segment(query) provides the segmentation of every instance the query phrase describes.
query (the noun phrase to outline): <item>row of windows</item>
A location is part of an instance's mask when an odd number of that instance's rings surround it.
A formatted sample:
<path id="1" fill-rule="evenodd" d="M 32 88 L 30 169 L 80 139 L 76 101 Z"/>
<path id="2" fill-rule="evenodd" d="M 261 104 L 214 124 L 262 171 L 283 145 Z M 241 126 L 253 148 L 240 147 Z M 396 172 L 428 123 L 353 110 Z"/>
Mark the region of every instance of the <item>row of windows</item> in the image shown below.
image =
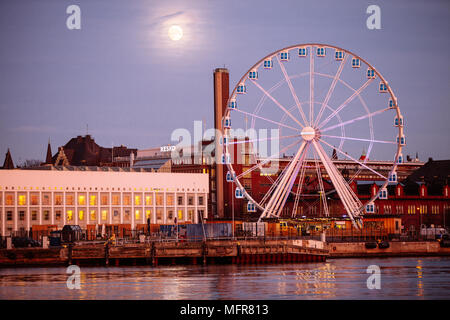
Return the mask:
<path id="1" fill-rule="evenodd" d="M 75 214 L 78 213 L 78 221 L 87 221 L 96 222 L 100 218 L 101 221 L 106 222 L 109 216 L 109 209 L 102 209 L 98 211 L 95 209 L 88 210 L 84 208 L 76 210 L 73 207 L 65 210 L 65 217 L 67 222 L 71 222 L 75 220 Z M 186 209 L 187 216 L 185 216 L 185 209 L 177 209 L 176 214 L 174 209 L 167 209 L 167 219 L 171 220 L 176 217 L 180 220 L 184 220 L 193 221 L 195 209 Z M 145 208 L 144 210 L 140 209 L 135 209 L 134 213 L 135 217 L 135 220 L 140 220 L 145 217 L 145 219 L 153 219 L 153 208 Z M 42 221 L 48 224 L 51 220 L 51 209 L 42 209 Z M 35 222 L 39 221 L 39 210 L 30 210 L 30 221 Z M 63 220 L 63 210 L 54 210 L 54 220 L 56 223 Z M 14 221 L 14 210 L 6 210 L 5 215 L 6 221 L 10 222 Z M 17 217 L 18 221 L 26 221 L 26 210 L 18 210 Z M 157 220 L 163 220 L 164 208 L 156 208 L 155 212 Z M 131 209 L 123 209 L 123 219 L 127 221 L 131 220 Z M 112 209 L 112 217 L 115 221 L 120 219 L 120 209 Z M 203 215 L 205 210 L 200 209 L 197 211 Z"/>
<path id="2" fill-rule="evenodd" d="M 52 203 L 50 193 L 42 194 L 41 203 L 39 200 L 39 194 L 30 193 L 29 202 L 26 194 L 17 194 L 17 203 L 19 206 L 34 205 L 51 205 Z M 100 205 L 109 205 L 109 194 L 103 194 L 99 197 L 96 195 L 92 195 L 78 194 L 77 199 L 77 205 L 86 205 L 88 202 L 90 206 L 98 206 L 98 200 L 100 200 Z M 154 198 L 153 194 L 138 195 L 134 194 L 134 205 L 153 205 Z M 184 195 L 176 195 L 176 199 L 174 194 L 166 194 L 166 206 L 173 206 L 175 203 L 175 199 L 178 206 L 185 205 Z M 5 205 L 10 206 L 15 205 L 15 194 L 5 194 Z M 60 193 L 54 195 L 53 205 L 64 205 L 64 195 Z M 65 194 L 65 205 L 75 205 L 75 194 Z M 111 197 L 111 205 L 121 205 L 121 198 L 120 194 L 113 194 Z M 122 205 L 131 205 L 132 198 L 130 194 L 124 194 L 122 197 Z M 156 193 L 155 196 L 155 201 L 156 205 L 163 205 L 164 201 L 164 194 Z M 188 195 L 187 200 L 187 205 L 191 206 L 195 205 L 194 201 L 195 199 L 193 195 Z M 205 200 L 203 195 L 199 195 L 197 199 L 198 201 L 198 205 L 204 205 Z M 0 206 L 2 203 L 2 198 L 0 194 Z"/>

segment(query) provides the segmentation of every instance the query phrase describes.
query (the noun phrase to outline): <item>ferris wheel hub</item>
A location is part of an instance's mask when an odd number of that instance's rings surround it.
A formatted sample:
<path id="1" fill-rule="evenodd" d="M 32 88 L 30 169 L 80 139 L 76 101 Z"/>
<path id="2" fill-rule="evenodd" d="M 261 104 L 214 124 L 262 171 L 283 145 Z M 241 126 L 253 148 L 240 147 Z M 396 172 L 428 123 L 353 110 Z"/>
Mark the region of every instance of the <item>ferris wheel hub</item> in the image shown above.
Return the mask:
<path id="1" fill-rule="evenodd" d="M 314 128 L 310 127 L 304 127 L 301 132 L 301 134 L 302 138 L 306 141 L 310 141 L 314 139 L 316 136 L 316 130 Z"/>

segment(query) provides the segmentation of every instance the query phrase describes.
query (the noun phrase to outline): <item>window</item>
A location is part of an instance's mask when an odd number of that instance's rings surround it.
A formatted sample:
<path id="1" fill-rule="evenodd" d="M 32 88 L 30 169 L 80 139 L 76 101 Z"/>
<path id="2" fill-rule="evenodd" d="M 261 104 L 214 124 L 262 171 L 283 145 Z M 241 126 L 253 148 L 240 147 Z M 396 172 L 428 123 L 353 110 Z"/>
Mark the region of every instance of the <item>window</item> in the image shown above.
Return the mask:
<path id="1" fill-rule="evenodd" d="M 156 196 L 156 205 L 161 206 L 163 205 L 163 196 L 164 198 L 163 194 L 159 193 L 157 193 Z"/>
<path id="2" fill-rule="evenodd" d="M 31 199 L 31 205 L 39 205 L 39 198 L 38 194 L 31 194 L 30 199 L 31 197 L 30 201 Z"/>
<path id="3" fill-rule="evenodd" d="M 67 210 L 67 221 L 72 221 L 73 217 L 73 210 Z"/>
<path id="4" fill-rule="evenodd" d="M 174 195 L 172 194 L 167 194 L 166 197 L 166 204 L 169 206 L 173 206 L 174 204 Z"/>
<path id="5" fill-rule="evenodd" d="M 135 195 L 135 205 L 139 205 L 143 204 L 141 202 L 141 196 L 139 195 Z"/>
<path id="6" fill-rule="evenodd" d="M 63 203 L 63 196 L 60 194 L 56 194 L 55 197 L 55 205 L 62 205 Z"/>
<path id="7" fill-rule="evenodd" d="M 31 219 L 32 221 L 36 221 L 37 219 L 38 213 L 37 215 L 37 210 L 33 210 L 31 213 Z"/>
<path id="8" fill-rule="evenodd" d="M 188 215 L 188 220 L 192 222 L 194 222 L 194 211 L 193 209 L 189 209 L 187 213 Z"/>
<path id="9" fill-rule="evenodd" d="M 181 220 L 179 221 L 183 220 L 183 210 L 181 209 L 178 210 L 178 214 L 177 217 L 178 215 L 178 220 Z"/>
<path id="10" fill-rule="evenodd" d="M 135 209 L 135 218 L 136 220 L 140 219 L 140 216 L 141 212 L 138 208 L 136 211 Z"/>
<path id="11" fill-rule="evenodd" d="M 203 206 L 204 204 L 204 197 L 203 196 L 199 196 L 198 199 L 198 205 Z"/>
<path id="12" fill-rule="evenodd" d="M 119 211 L 118 210 L 114 210 L 113 213 L 114 217 L 118 217 L 119 215 Z"/>
<path id="13" fill-rule="evenodd" d="M 194 204 L 194 197 L 192 196 L 188 196 L 188 204 L 189 206 L 193 206 Z"/>
<path id="14" fill-rule="evenodd" d="M 115 194 L 113 195 L 112 196 L 112 204 L 115 205 L 120 205 L 120 195 Z"/>
<path id="15" fill-rule="evenodd" d="M 18 198 L 18 205 L 25 206 L 26 204 L 26 195 L 19 195 Z"/>
<path id="16" fill-rule="evenodd" d="M 153 198 L 151 195 L 146 195 L 145 198 L 145 204 L 149 206 L 152 205 L 153 201 L 152 202 Z"/>
<path id="17" fill-rule="evenodd" d="M 79 195 L 78 198 L 78 205 L 84 205 L 86 204 L 86 200 L 84 195 Z"/>
<path id="18" fill-rule="evenodd" d="M 14 195 L 12 194 L 6 194 L 5 204 L 8 205 L 14 205 Z"/>
<path id="19" fill-rule="evenodd" d="M 151 218 L 152 210 L 151 209 L 147 209 L 146 212 L 146 219 L 147 219 Z"/>
<path id="20" fill-rule="evenodd" d="M 108 220 L 107 219 L 108 211 L 106 210 L 102 210 L 101 213 L 101 219 L 104 221 Z"/>
<path id="21" fill-rule="evenodd" d="M 6 218 L 7 216 L 7 221 L 12 221 L 13 219 L 12 220 L 13 215 L 12 211 L 7 211 Z"/>
<path id="22" fill-rule="evenodd" d="M 96 210 L 90 210 L 90 220 L 91 220 L 95 221 L 96 219 Z"/>
<path id="23" fill-rule="evenodd" d="M 156 216 L 157 220 L 162 220 L 162 215 L 163 209 L 161 208 L 157 208 L 156 211 Z"/>
<path id="24" fill-rule="evenodd" d="M 108 195 L 101 195 L 101 203 L 102 207 L 104 205 L 108 205 Z"/>
<path id="25" fill-rule="evenodd" d="M 55 219 L 56 221 L 60 221 L 61 219 L 61 210 L 56 210 L 55 213 Z"/>
<path id="26" fill-rule="evenodd" d="M 168 210 L 168 219 L 171 220 L 173 219 L 173 210 Z"/>
<path id="27" fill-rule="evenodd" d="M 66 205 L 74 205 L 74 195 L 70 194 L 66 195 Z"/>
<path id="28" fill-rule="evenodd" d="M 130 195 L 123 195 L 123 205 L 129 206 L 130 204 L 131 206 L 131 200 Z"/>
<path id="29" fill-rule="evenodd" d="M 48 205 L 52 204 L 50 202 L 50 195 L 48 194 L 43 194 L 42 196 L 43 200 L 42 198 L 42 204 L 44 205 Z"/>
<path id="30" fill-rule="evenodd" d="M 43 219 L 46 221 L 50 220 L 50 210 L 43 210 Z"/>
<path id="31" fill-rule="evenodd" d="M 95 195 L 90 195 L 89 205 L 92 206 L 96 206 L 97 204 L 97 196 Z"/>
<path id="32" fill-rule="evenodd" d="M 178 206 L 182 206 L 183 204 L 183 196 L 178 196 L 177 199 L 177 204 Z"/>
<path id="33" fill-rule="evenodd" d="M 79 210 L 79 219 L 80 221 L 84 220 L 84 210 Z"/>
<path id="34" fill-rule="evenodd" d="M 124 212 L 124 218 L 125 220 L 129 220 L 130 218 L 130 211 L 129 209 L 125 209 Z"/>
<path id="35" fill-rule="evenodd" d="M 25 219 L 25 211 L 21 211 L 23 210 L 19 211 L 19 219 L 20 221 L 24 221 Z"/>

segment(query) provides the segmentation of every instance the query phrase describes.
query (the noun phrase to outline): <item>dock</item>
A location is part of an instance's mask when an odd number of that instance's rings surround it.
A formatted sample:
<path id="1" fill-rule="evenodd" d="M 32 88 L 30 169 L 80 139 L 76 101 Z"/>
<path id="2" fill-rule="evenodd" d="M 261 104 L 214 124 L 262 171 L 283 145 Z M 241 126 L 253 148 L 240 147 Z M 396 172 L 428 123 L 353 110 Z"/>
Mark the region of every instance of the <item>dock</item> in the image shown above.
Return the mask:
<path id="1" fill-rule="evenodd" d="M 77 243 L 57 248 L 17 248 L 0 250 L 0 267 L 27 266 L 65 266 L 74 264 L 78 265 L 109 266 L 132 265 L 149 265 L 154 266 L 172 264 L 248 264 L 318 262 L 324 262 L 329 255 L 328 250 L 323 242 L 312 240 L 213 240 L 200 242 L 158 242 L 106 244 L 102 243 Z"/>

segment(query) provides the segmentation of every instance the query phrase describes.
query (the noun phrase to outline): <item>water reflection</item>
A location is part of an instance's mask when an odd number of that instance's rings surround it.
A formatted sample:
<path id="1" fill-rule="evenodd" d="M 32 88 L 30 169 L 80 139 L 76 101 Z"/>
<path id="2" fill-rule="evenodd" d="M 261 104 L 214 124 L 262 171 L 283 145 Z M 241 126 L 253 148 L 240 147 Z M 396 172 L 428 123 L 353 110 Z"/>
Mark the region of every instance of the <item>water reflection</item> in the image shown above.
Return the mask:
<path id="1" fill-rule="evenodd" d="M 350 259 L 330 260 L 325 263 L 286 264 L 280 265 L 235 265 L 161 266 L 154 268 L 149 266 L 123 267 L 81 267 L 81 290 L 69 290 L 66 285 L 68 275 L 65 268 L 30 268 L 0 269 L 0 299 L 177 299 L 337 299 L 396 299 L 405 298 L 450 299 L 450 258 L 429 258 Z M 369 290 L 365 284 L 369 275 L 366 271 L 367 267 L 374 264 L 381 268 L 381 290 Z"/>

